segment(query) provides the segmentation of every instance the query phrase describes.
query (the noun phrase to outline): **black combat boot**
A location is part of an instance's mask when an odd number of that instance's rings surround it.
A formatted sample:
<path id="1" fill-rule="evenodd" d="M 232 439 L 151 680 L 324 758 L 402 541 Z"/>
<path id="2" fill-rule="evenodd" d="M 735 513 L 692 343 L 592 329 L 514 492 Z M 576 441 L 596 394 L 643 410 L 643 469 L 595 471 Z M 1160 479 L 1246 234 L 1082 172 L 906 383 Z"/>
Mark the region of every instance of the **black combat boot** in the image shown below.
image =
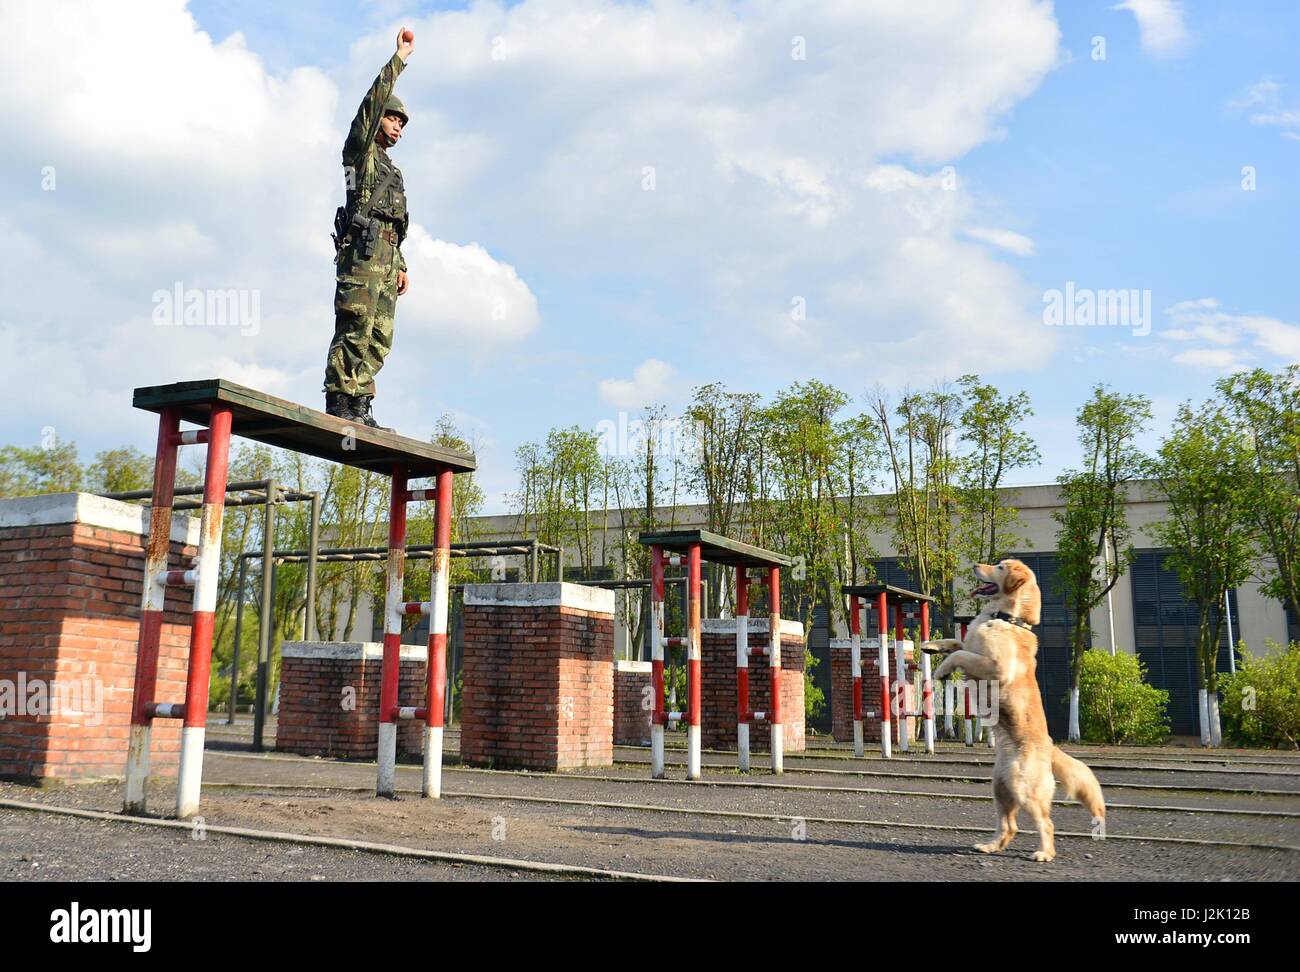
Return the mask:
<path id="1" fill-rule="evenodd" d="M 352 396 L 351 401 L 351 408 L 356 419 L 369 427 L 388 432 L 394 432 L 393 428 L 381 426 L 374 417 L 371 410 L 371 403 L 374 396 Z"/>
<path id="2" fill-rule="evenodd" d="M 326 414 L 348 421 L 358 420 L 359 417 L 352 405 L 352 398 L 345 393 L 337 392 L 326 392 Z"/>

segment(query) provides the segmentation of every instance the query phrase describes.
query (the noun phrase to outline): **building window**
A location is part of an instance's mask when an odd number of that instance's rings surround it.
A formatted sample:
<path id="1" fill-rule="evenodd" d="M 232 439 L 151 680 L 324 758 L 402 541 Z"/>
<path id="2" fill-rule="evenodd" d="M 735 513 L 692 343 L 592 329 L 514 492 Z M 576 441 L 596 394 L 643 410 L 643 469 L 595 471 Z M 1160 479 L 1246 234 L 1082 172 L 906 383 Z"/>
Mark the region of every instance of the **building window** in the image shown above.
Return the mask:
<path id="1" fill-rule="evenodd" d="M 1176 573 L 1168 564 L 1170 553 L 1166 550 L 1143 550 L 1137 552 L 1131 570 L 1134 618 L 1135 650 L 1146 668 L 1149 683 L 1170 693 L 1168 712 L 1174 734 L 1194 735 L 1199 732 L 1198 696 L 1200 686 L 1199 667 L 1196 650 L 1198 621 L 1196 604 L 1188 596 Z M 1222 624 L 1216 670 L 1226 674 L 1230 669 L 1229 652 L 1236 648 L 1228 643 L 1227 624 Z M 1234 633 L 1239 631 L 1236 589 L 1229 591 L 1229 606 L 1234 622 Z M 1222 609 L 1216 609 L 1216 619 Z"/>

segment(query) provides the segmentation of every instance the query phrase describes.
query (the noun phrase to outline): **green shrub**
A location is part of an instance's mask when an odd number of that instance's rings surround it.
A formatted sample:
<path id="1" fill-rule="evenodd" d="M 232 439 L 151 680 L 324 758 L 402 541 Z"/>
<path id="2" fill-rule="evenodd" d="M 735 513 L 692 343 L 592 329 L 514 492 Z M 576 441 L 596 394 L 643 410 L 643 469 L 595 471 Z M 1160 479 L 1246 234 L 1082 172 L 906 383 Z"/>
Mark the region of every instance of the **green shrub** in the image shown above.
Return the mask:
<path id="1" fill-rule="evenodd" d="M 1222 700 L 1220 716 L 1225 736 L 1242 746 L 1300 748 L 1300 643 L 1292 642 L 1285 648 L 1268 641 L 1269 653 L 1258 658 L 1250 654 L 1241 645 L 1241 662 L 1235 674 L 1219 677 Z"/>
<path id="2" fill-rule="evenodd" d="M 814 683 L 813 674 L 814 669 L 821 662 L 805 647 L 804 652 L 805 659 L 804 682 L 805 708 L 805 725 L 810 724 L 813 718 L 823 711 L 825 703 L 824 692 Z"/>
<path id="3" fill-rule="evenodd" d="M 1112 656 L 1106 650 L 1094 649 L 1083 653 L 1080 675 L 1080 732 L 1085 741 L 1107 744 L 1156 744 L 1162 742 L 1170 731 L 1166 710 L 1170 694 L 1146 683 L 1144 667 L 1136 655 L 1120 652 Z"/>

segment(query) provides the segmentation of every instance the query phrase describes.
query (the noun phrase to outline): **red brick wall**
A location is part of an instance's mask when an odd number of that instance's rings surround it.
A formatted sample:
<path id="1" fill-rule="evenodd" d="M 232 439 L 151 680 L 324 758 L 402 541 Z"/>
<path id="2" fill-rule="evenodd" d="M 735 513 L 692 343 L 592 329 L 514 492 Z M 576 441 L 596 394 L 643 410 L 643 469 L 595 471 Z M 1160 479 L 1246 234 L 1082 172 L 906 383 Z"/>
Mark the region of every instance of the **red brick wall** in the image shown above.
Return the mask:
<path id="1" fill-rule="evenodd" d="M 355 643 L 312 643 L 288 642 L 282 648 L 280 699 L 275 750 L 307 756 L 376 759 L 378 743 L 378 719 L 382 666 L 382 645 Z M 400 665 L 398 705 L 423 707 L 426 696 L 427 648 L 413 652 L 408 648 Z M 423 721 L 403 720 L 398 723 L 397 750 L 399 754 L 421 755 L 423 745 Z M 344 691 L 351 687 L 353 708 L 344 709 Z"/>
<path id="2" fill-rule="evenodd" d="M 650 663 L 618 661 L 615 668 L 614 741 L 616 745 L 638 746 L 649 745 L 650 741 L 653 711 L 653 696 L 648 706 L 644 703 L 652 685 Z"/>
<path id="3" fill-rule="evenodd" d="M 612 612 L 583 610 L 558 603 L 560 596 L 533 604 L 474 604 L 473 587 L 521 589 L 556 588 L 560 585 L 470 585 L 465 592 L 463 639 L 463 682 L 461 736 L 461 760 L 474 765 L 552 770 L 613 765 L 614 634 Z"/>
<path id="4" fill-rule="evenodd" d="M 847 639 L 831 641 L 832 705 L 832 735 L 836 742 L 853 742 L 852 713 L 851 646 Z M 880 739 L 880 710 L 879 651 L 873 638 L 863 637 L 861 652 L 861 665 L 863 689 L 863 732 L 865 741 L 878 743 Z M 896 659 L 893 654 L 891 640 L 890 671 L 891 696 L 896 675 Z M 918 706 L 914 692 L 908 685 L 906 706 L 912 710 Z M 915 731 L 917 720 L 912 720 L 912 739 L 916 738 Z M 910 662 L 912 656 L 910 650 L 905 654 Z"/>
<path id="5" fill-rule="evenodd" d="M 735 750 L 737 746 L 736 638 L 733 620 L 730 632 L 704 631 L 702 636 L 701 739 L 703 748 Z M 804 644 L 802 636 L 783 632 L 781 639 L 781 709 L 785 752 L 797 752 L 805 749 Z M 749 655 L 749 701 L 751 711 L 769 711 L 771 698 L 770 671 L 767 655 Z M 770 750 L 770 731 L 767 723 L 752 723 L 750 730 L 750 751 L 758 752 Z M 758 632 L 752 619 L 748 635 L 751 648 L 766 647 L 770 641 L 765 620 Z"/>
<path id="6" fill-rule="evenodd" d="M 0 682 L 16 687 L 19 680 L 80 684 L 88 714 L 97 696 L 102 697 L 102 722 L 89 714 L 19 715 L 5 711 L 0 720 L 0 776 L 23 778 L 76 778 L 121 776 L 125 771 L 146 541 L 140 534 L 79 523 L 49 525 L 0 528 Z M 169 587 L 161 637 L 157 701 L 183 702 L 189 639 L 190 590 Z M 175 774 L 179 751 L 180 723 L 174 719 L 153 721 L 151 773 Z M 170 567 L 188 566 L 196 548 L 172 542 Z"/>

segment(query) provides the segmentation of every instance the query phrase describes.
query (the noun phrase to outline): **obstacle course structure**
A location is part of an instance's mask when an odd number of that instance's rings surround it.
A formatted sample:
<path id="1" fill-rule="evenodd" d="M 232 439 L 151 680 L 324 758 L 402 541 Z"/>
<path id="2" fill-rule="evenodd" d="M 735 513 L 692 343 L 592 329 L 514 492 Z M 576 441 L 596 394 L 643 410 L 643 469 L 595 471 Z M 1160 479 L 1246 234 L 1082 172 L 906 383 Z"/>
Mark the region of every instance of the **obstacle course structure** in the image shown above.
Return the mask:
<path id="1" fill-rule="evenodd" d="M 781 673 L 780 568 L 792 564 L 787 556 L 699 529 L 641 533 L 638 541 L 651 549 L 651 657 L 654 704 L 651 732 L 652 778 L 664 777 L 665 726 L 677 720 L 687 722 L 687 779 L 696 780 L 701 778 L 701 636 L 701 563 L 706 561 L 735 569 L 737 597 L 736 612 L 737 725 L 738 768 L 744 773 L 750 770 L 749 725 L 766 722 L 771 728 L 771 765 L 773 773 L 782 774 L 784 741 L 780 707 Z M 748 661 L 748 593 L 750 568 L 759 568 L 763 572 L 758 581 L 767 585 L 770 621 L 769 647 L 755 651 L 767 656 L 772 686 L 770 712 L 755 712 L 749 709 Z M 664 570 L 667 565 L 687 568 L 687 635 L 683 638 L 667 639 L 664 628 Z M 667 712 L 664 705 L 664 648 L 683 643 L 687 650 L 687 711 Z"/>
<path id="2" fill-rule="evenodd" d="M 864 756 L 862 665 L 861 644 L 863 611 L 875 610 L 878 624 L 878 664 L 880 691 L 881 751 L 884 757 L 891 758 L 891 711 L 898 717 L 894 722 L 900 751 L 908 753 L 910 732 L 907 719 L 919 717 L 923 719 L 926 753 L 934 753 L 934 709 L 930 657 L 922 653 L 920 665 L 904 657 L 904 624 L 910 615 L 919 621 L 921 642 L 928 640 L 930 629 L 929 608 L 935 599 L 927 595 L 881 583 L 842 586 L 841 590 L 849 599 L 853 696 L 853 731 L 855 756 Z M 919 670 L 922 677 L 920 709 L 908 710 L 906 687 Z M 891 605 L 893 609 L 893 629 L 895 674 L 891 692 L 889 632 Z"/>
<path id="3" fill-rule="evenodd" d="M 397 718 L 425 719 L 425 797 L 440 796 L 443 674 L 445 663 L 452 480 L 455 473 L 474 471 L 474 456 L 341 420 L 220 378 L 135 389 L 133 406 L 159 414 L 157 445 L 126 776 L 125 812 L 145 812 L 152 722 L 156 717 L 184 720 L 175 815 L 185 818 L 197 812 L 200 798 L 212 645 L 230 440 L 232 435 L 391 476 L 388 573 L 381 706 L 378 794 L 392 796 Z M 413 607 L 401 601 L 407 502 L 432 499 L 436 505 L 429 655 L 425 706 L 399 708 L 396 699 L 402 616 Z M 203 499 L 198 556 L 190 570 L 169 570 L 167 560 L 179 446 L 206 444 Z M 164 592 L 168 585 L 190 586 L 194 593 L 185 699 L 182 703 L 155 700 Z M 435 489 L 408 490 L 411 478 L 435 477 Z M 388 763 L 384 761 L 386 737 L 392 737 Z M 182 420 L 203 428 L 180 431 Z"/>

